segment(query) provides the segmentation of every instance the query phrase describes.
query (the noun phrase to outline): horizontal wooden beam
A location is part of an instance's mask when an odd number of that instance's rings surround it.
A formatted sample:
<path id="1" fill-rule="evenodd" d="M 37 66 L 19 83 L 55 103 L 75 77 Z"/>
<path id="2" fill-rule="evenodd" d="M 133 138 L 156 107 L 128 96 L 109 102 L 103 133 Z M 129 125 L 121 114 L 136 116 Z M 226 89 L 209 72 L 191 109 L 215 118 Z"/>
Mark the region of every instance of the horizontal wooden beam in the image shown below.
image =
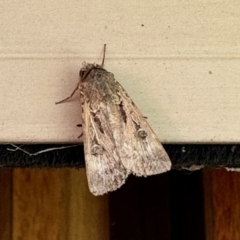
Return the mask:
<path id="1" fill-rule="evenodd" d="M 80 168 L 85 166 L 84 157 L 83 145 L 28 145 L 20 146 L 21 150 L 11 145 L 0 145 L 0 167 L 17 167 L 24 168 L 28 167 L 32 168 L 37 167 L 45 168 L 58 167 L 71 167 Z M 240 145 L 195 145 L 189 144 L 187 145 L 163 144 L 172 162 L 174 170 L 175 169 L 197 170 L 206 167 L 217 167 L 236 168 L 240 168 L 239 157 L 240 159 Z M 30 152 L 32 156 L 29 155 Z"/>

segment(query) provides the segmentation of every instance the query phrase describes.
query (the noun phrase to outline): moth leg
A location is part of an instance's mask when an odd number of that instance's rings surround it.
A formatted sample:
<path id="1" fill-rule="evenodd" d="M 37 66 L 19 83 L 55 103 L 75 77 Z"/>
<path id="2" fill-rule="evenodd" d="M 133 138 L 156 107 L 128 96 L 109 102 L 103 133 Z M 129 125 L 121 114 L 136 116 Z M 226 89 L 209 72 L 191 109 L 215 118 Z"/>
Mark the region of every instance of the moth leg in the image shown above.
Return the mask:
<path id="1" fill-rule="evenodd" d="M 80 135 L 77 137 L 79 138 L 83 136 L 83 130 Z"/>
<path id="2" fill-rule="evenodd" d="M 79 82 L 76 87 L 70 96 L 60 101 L 55 103 L 55 104 L 59 104 L 64 102 L 71 98 L 72 98 L 75 93 L 79 88 Z"/>
<path id="3" fill-rule="evenodd" d="M 84 125 L 80 124 L 75 125 L 78 127 L 82 127 Z M 79 134 L 78 138 L 82 137 L 83 133 L 83 130 L 80 135 Z"/>

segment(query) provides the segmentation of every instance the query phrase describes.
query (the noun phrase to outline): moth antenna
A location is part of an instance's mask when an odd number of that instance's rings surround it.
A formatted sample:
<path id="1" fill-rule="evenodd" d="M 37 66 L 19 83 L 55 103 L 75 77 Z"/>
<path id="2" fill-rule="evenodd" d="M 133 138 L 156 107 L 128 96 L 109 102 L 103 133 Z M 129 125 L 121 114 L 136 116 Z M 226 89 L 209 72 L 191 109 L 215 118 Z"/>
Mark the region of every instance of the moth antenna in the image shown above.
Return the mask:
<path id="1" fill-rule="evenodd" d="M 71 98 L 72 98 L 75 93 L 79 88 L 79 82 L 76 87 L 70 96 L 60 101 L 55 103 L 55 104 L 59 104 L 65 102 Z"/>
<path id="2" fill-rule="evenodd" d="M 105 66 L 104 65 L 105 58 L 106 48 L 106 44 L 104 44 L 103 55 L 102 64 L 101 62 L 101 67 Z"/>

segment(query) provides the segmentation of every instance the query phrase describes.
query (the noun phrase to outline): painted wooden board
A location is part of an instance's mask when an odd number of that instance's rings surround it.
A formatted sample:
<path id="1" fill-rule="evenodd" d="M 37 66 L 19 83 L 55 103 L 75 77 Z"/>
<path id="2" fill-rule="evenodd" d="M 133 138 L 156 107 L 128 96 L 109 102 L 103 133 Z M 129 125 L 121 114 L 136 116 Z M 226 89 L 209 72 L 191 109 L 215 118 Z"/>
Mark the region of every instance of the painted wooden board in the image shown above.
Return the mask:
<path id="1" fill-rule="evenodd" d="M 101 63 L 103 43 L 107 44 L 106 68 L 114 74 L 144 114 L 161 140 L 166 143 L 227 143 L 240 141 L 239 107 L 240 97 L 240 34 L 239 30 L 240 2 L 232 0 L 226 2 L 222 0 L 216 1 L 210 0 L 189 2 L 185 0 L 180 2 L 172 1 L 137 1 L 129 0 L 128 2 L 103 0 L 94 2 L 94 6 L 86 1 L 26 1 L 1 2 L 0 29 L 0 110 L 0 142 L 37 143 L 77 142 L 80 129 L 75 126 L 81 122 L 81 115 L 78 94 L 68 103 L 57 106 L 53 103 L 68 96 L 74 88 L 78 80 L 78 74 L 82 61 Z"/>

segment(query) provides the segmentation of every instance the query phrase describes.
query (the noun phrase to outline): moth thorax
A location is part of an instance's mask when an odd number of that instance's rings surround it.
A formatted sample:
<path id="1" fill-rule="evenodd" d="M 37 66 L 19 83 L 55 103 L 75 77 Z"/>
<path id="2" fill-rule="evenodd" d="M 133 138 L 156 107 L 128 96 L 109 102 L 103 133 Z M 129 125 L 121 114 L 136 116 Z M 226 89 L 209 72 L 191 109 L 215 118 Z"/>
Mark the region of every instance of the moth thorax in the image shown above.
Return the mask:
<path id="1" fill-rule="evenodd" d="M 103 147 L 99 145 L 95 144 L 91 147 L 91 154 L 94 155 L 101 155 L 103 152 Z"/>
<path id="2" fill-rule="evenodd" d="M 147 136 L 147 132 L 144 130 L 140 128 L 137 132 L 138 137 L 139 137 L 143 139 L 145 139 Z"/>

